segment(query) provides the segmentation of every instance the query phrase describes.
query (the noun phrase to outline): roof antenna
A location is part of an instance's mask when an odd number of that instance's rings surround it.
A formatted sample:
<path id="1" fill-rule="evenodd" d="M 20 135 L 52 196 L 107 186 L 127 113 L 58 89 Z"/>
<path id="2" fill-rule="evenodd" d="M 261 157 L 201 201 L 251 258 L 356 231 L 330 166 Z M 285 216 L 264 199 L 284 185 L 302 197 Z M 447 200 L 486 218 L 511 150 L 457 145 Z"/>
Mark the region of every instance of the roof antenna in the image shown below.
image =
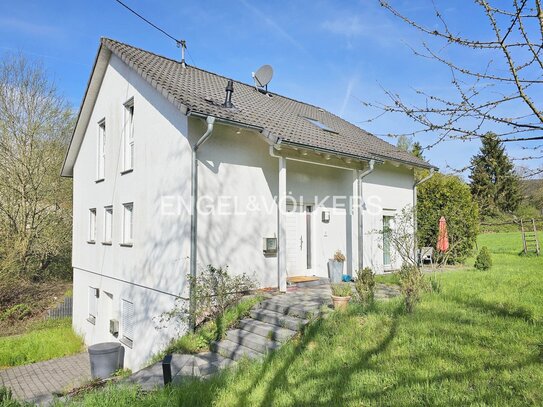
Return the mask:
<path id="1" fill-rule="evenodd" d="M 178 40 L 176 41 L 178 49 L 180 46 L 181 48 L 181 56 L 182 54 L 181 60 L 181 64 L 183 68 L 186 67 L 185 58 L 186 41 L 184 40 Z"/>

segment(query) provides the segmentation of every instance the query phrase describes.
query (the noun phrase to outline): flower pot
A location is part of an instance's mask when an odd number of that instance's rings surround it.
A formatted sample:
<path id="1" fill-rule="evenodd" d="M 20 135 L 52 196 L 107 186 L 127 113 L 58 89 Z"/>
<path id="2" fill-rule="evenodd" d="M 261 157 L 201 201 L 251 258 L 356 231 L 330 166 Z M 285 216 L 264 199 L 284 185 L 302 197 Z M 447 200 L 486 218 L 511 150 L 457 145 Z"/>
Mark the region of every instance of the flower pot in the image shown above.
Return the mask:
<path id="1" fill-rule="evenodd" d="M 331 283 L 339 283 L 342 281 L 343 269 L 344 262 L 340 262 L 332 259 L 328 261 L 329 276 Z"/>
<path id="2" fill-rule="evenodd" d="M 336 296 L 332 295 L 332 300 L 334 308 L 334 309 L 338 310 L 345 309 L 351 298 L 351 296 L 343 297 Z"/>

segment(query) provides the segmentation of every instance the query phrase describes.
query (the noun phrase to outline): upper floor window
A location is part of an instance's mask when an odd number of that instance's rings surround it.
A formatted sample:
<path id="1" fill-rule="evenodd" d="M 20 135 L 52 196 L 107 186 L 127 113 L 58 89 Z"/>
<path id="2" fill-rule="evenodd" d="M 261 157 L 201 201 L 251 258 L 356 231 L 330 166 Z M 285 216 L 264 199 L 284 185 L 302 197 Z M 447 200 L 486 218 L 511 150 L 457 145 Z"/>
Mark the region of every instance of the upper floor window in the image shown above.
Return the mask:
<path id="1" fill-rule="evenodd" d="M 97 181 L 105 179 L 105 163 L 106 141 L 106 123 L 104 118 L 98 124 L 98 135 L 97 158 Z"/>
<path id="2" fill-rule="evenodd" d="M 133 122 L 134 118 L 134 102 L 133 98 L 124 104 L 125 109 L 124 122 L 123 150 L 123 171 L 127 171 L 133 169 L 134 151 L 134 126 Z"/>
<path id="3" fill-rule="evenodd" d="M 113 215 L 113 207 L 111 206 L 106 206 L 104 209 L 104 231 L 103 244 L 111 244 L 112 240 Z"/>
<path id="4" fill-rule="evenodd" d="M 133 241 L 133 203 L 127 203 L 123 205 L 123 221 L 122 240 L 123 245 L 132 245 Z"/>
<path id="5" fill-rule="evenodd" d="M 89 210 L 89 225 L 88 242 L 90 243 L 94 243 L 96 238 L 96 208 L 93 208 Z"/>

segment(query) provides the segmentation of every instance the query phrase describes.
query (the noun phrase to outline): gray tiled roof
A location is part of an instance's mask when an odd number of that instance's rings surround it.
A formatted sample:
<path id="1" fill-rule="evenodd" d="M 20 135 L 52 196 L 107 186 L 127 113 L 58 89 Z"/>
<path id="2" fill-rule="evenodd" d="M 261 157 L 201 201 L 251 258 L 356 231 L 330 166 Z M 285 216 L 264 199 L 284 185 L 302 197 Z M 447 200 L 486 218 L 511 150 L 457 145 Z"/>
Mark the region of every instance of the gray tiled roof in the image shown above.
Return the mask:
<path id="1" fill-rule="evenodd" d="M 431 167 L 431 165 L 370 134 L 354 125 L 323 109 L 273 93 L 264 94 L 249 85 L 234 80 L 233 109 L 227 109 L 219 105 L 224 101 L 227 78 L 189 65 L 183 67 L 181 63 L 132 46 L 109 39 L 103 38 L 101 43 L 135 70 L 176 105 L 185 107 L 192 112 L 214 116 L 263 129 L 264 133 L 274 140 L 279 139 L 285 142 L 362 158 L 388 159 L 400 161 L 423 167 Z M 335 132 L 325 131 L 309 122 L 305 117 L 319 121 Z"/>

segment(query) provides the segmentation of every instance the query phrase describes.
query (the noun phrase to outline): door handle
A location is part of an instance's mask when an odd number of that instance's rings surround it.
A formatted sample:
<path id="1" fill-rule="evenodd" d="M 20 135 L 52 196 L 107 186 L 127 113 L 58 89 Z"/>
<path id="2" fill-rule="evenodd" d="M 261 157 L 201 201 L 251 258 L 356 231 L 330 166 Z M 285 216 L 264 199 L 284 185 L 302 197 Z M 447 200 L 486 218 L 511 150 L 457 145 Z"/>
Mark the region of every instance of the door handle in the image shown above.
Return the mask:
<path id="1" fill-rule="evenodd" d="M 303 238 L 301 234 L 300 239 L 300 250 L 304 249 L 303 248 Z"/>

